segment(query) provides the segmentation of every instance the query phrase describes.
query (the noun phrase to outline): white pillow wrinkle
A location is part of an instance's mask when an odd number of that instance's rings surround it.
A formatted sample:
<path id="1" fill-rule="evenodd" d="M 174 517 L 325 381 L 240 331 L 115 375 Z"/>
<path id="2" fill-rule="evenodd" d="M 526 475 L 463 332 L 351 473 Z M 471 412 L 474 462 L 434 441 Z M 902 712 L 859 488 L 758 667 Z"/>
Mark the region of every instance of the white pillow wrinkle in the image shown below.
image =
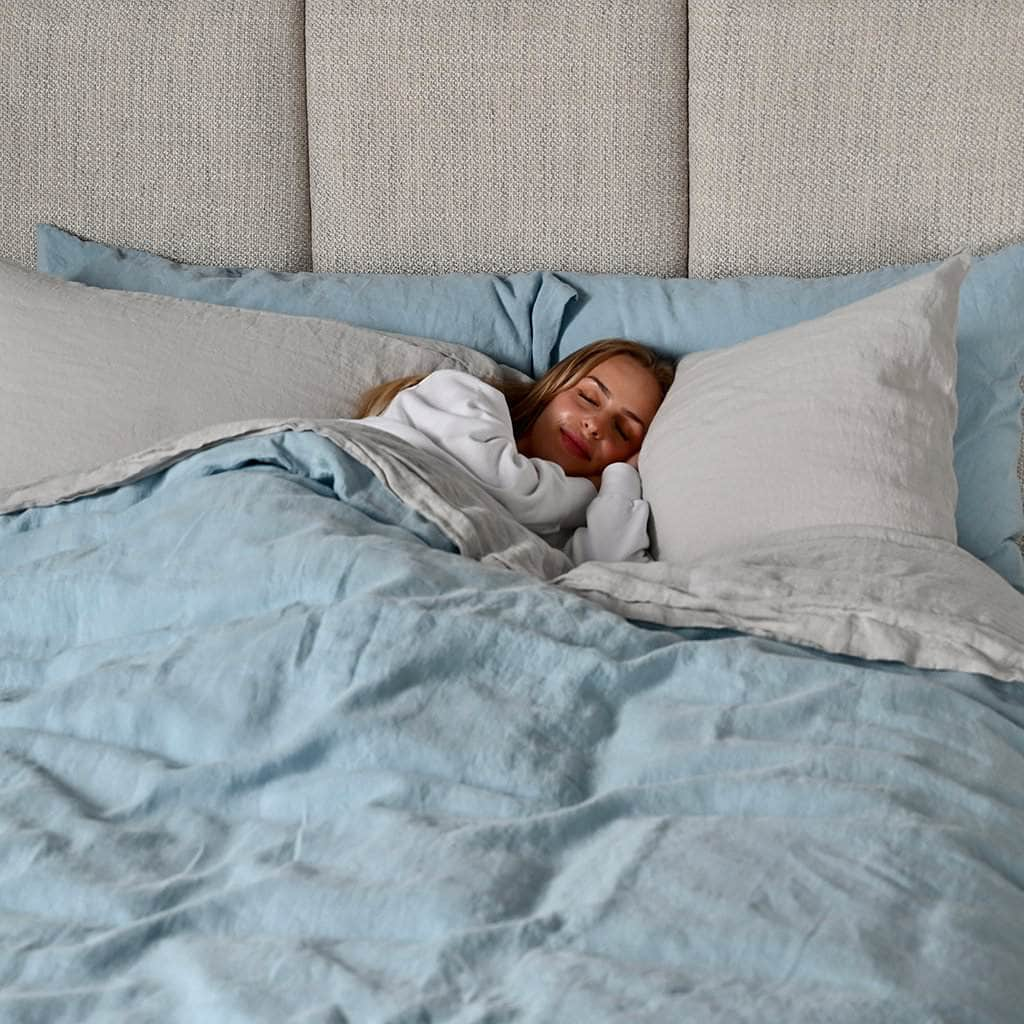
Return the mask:
<path id="1" fill-rule="evenodd" d="M 955 542 L 956 478 L 953 469 L 953 436 L 956 425 L 956 326 L 960 286 L 970 267 L 970 255 L 960 252 L 930 272 L 812 320 L 726 348 L 689 355 L 680 362 L 676 378 L 648 433 L 638 464 L 651 510 L 652 552 L 661 559 L 682 564 L 790 529 L 845 525 L 891 527 Z"/>

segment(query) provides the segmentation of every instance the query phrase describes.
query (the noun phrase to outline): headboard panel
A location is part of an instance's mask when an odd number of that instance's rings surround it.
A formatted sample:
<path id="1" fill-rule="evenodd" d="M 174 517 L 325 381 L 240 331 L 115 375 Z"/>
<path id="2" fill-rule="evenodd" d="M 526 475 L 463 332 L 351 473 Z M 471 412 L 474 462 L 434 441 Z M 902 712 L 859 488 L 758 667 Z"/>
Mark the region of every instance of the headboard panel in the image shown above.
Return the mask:
<path id="1" fill-rule="evenodd" d="M 690 0 L 690 275 L 697 277 L 761 274 L 820 276 L 943 257 L 962 244 L 980 254 L 1024 238 L 1024 6 L 1015 0 L 929 0 L 924 4 L 871 0 L 818 3 L 801 0 Z"/>
<path id="2" fill-rule="evenodd" d="M 570 0 L 553 6 L 545 0 L 487 0 L 458 4 L 448 0 L 307 0 L 307 26 L 314 265 L 317 269 L 385 272 L 498 271 L 548 269 L 678 275 L 686 268 L 686 9 L 678 0 Z"/>
<path id="3" fill-rule="evenodd" d="M 0 89 L 0 128 L 4 157 L 0 171 L 0 257 L 34 264 L 34 224 L 43 220 L 102 241 L 145 248 L 193 262 L 298 269 L 310 267 L 308 171 L 304 79 L 303 0 L 74 0 L 18 0 L 0 5 L 0 48 L 10 86 Z"/>
<path id="4" fill-rule="evenodd" d="M 97 240 L 145 248 L 197 263 L 383 272 L 559 270 L 705 276 L 753 273 L 824 275 L 943 256 L 962 243 L 982 252 L 1024 239 L 1024 86 L 1024 7 L 1015 0 L 941 0 L 893 5 L 883 0 L 784 0 L 766 5 L 750 0 L 570 0 L 558 6 L 535 0 L 146 0 L 20 0 L 0 6 L 0 45 L 9 69 L 0 91 L 0 256 L 34 263 L 33 224 L 45 220 Z"/>

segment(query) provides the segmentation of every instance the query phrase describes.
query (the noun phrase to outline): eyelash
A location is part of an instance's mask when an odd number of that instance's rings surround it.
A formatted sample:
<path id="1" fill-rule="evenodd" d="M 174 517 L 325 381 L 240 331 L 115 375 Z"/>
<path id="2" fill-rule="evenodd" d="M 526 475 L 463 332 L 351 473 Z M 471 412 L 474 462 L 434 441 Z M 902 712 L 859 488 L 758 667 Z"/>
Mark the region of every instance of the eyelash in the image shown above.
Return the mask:
<path id="1" fill-rule="evenodd" d="M 583 391 L 578 391 L 578 395 L 589 405 L 596 407 L 598 403 L 591 398 Z M 620 423 L 616 423 L 616 429 L 622 440 L 629 441 L 630 439 L 626 432 L 623 429 Z"/>

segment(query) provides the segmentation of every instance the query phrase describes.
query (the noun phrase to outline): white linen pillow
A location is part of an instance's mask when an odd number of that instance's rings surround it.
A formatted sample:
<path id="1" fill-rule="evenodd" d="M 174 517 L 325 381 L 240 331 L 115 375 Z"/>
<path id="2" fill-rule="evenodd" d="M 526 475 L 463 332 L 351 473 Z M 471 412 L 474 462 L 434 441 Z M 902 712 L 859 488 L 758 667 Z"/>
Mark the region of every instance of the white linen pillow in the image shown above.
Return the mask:
<path id="1" fill-rule="evenodd" d="M 953 469 L 953 436 L 956 425 L 956 324 L 960 286 L 970 266 L 970 256 L 960 252 L 930 272 L 814 319 L 723 349 L 684 356 L 679 364 L 675 381 L 653 421 L 640 455 L 639 467 L 651 513 L 652 553 L 661 560 L 682 564 L 790 529 L 854 524 L 896 528 L 956 542 L 957 481 Z"/>
<path id="2" fill-rule="evenodd" d="M 456 344 L 383 333 L 331 320 L 241 309 L 155 295 L 108 290 L 72 283 L 5 261 L 0 261 L 0 496 L 41 479 L 83 471 L 210 425 L 258 419 L 326 419 L 351 417 L 365 388 L 390 378 L 452 367 L 481 376 L 521 375 L 468 348 Z"/>

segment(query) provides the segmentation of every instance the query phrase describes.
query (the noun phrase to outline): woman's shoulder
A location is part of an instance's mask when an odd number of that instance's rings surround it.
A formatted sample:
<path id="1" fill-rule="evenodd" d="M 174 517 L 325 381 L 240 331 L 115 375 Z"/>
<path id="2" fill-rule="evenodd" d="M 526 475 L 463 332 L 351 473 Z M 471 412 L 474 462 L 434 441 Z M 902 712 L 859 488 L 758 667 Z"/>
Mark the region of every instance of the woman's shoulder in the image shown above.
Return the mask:
<path id="1" fill-rule="evenodd" d="M 440 400 L 447 404 L 458 403 L 482 404 L 486 408 L 498 407 L 507 408 L 507 404 L 501 391 L 486 381 L 465 371 L 446 368 L 432 371 L 414 388 L 425 397 L 429 395 L 434 404 Z"/>
<path id="2" fill-rule="evenodd" d="M 485 388 L 496 390 L 486 381 L 467 371 L 450 368 L 441 368 L 428 373 L 424 378 L 422 383 L 429 381 L 442 382 L 451 387 L 463 387 L 472 389 Z"/>

